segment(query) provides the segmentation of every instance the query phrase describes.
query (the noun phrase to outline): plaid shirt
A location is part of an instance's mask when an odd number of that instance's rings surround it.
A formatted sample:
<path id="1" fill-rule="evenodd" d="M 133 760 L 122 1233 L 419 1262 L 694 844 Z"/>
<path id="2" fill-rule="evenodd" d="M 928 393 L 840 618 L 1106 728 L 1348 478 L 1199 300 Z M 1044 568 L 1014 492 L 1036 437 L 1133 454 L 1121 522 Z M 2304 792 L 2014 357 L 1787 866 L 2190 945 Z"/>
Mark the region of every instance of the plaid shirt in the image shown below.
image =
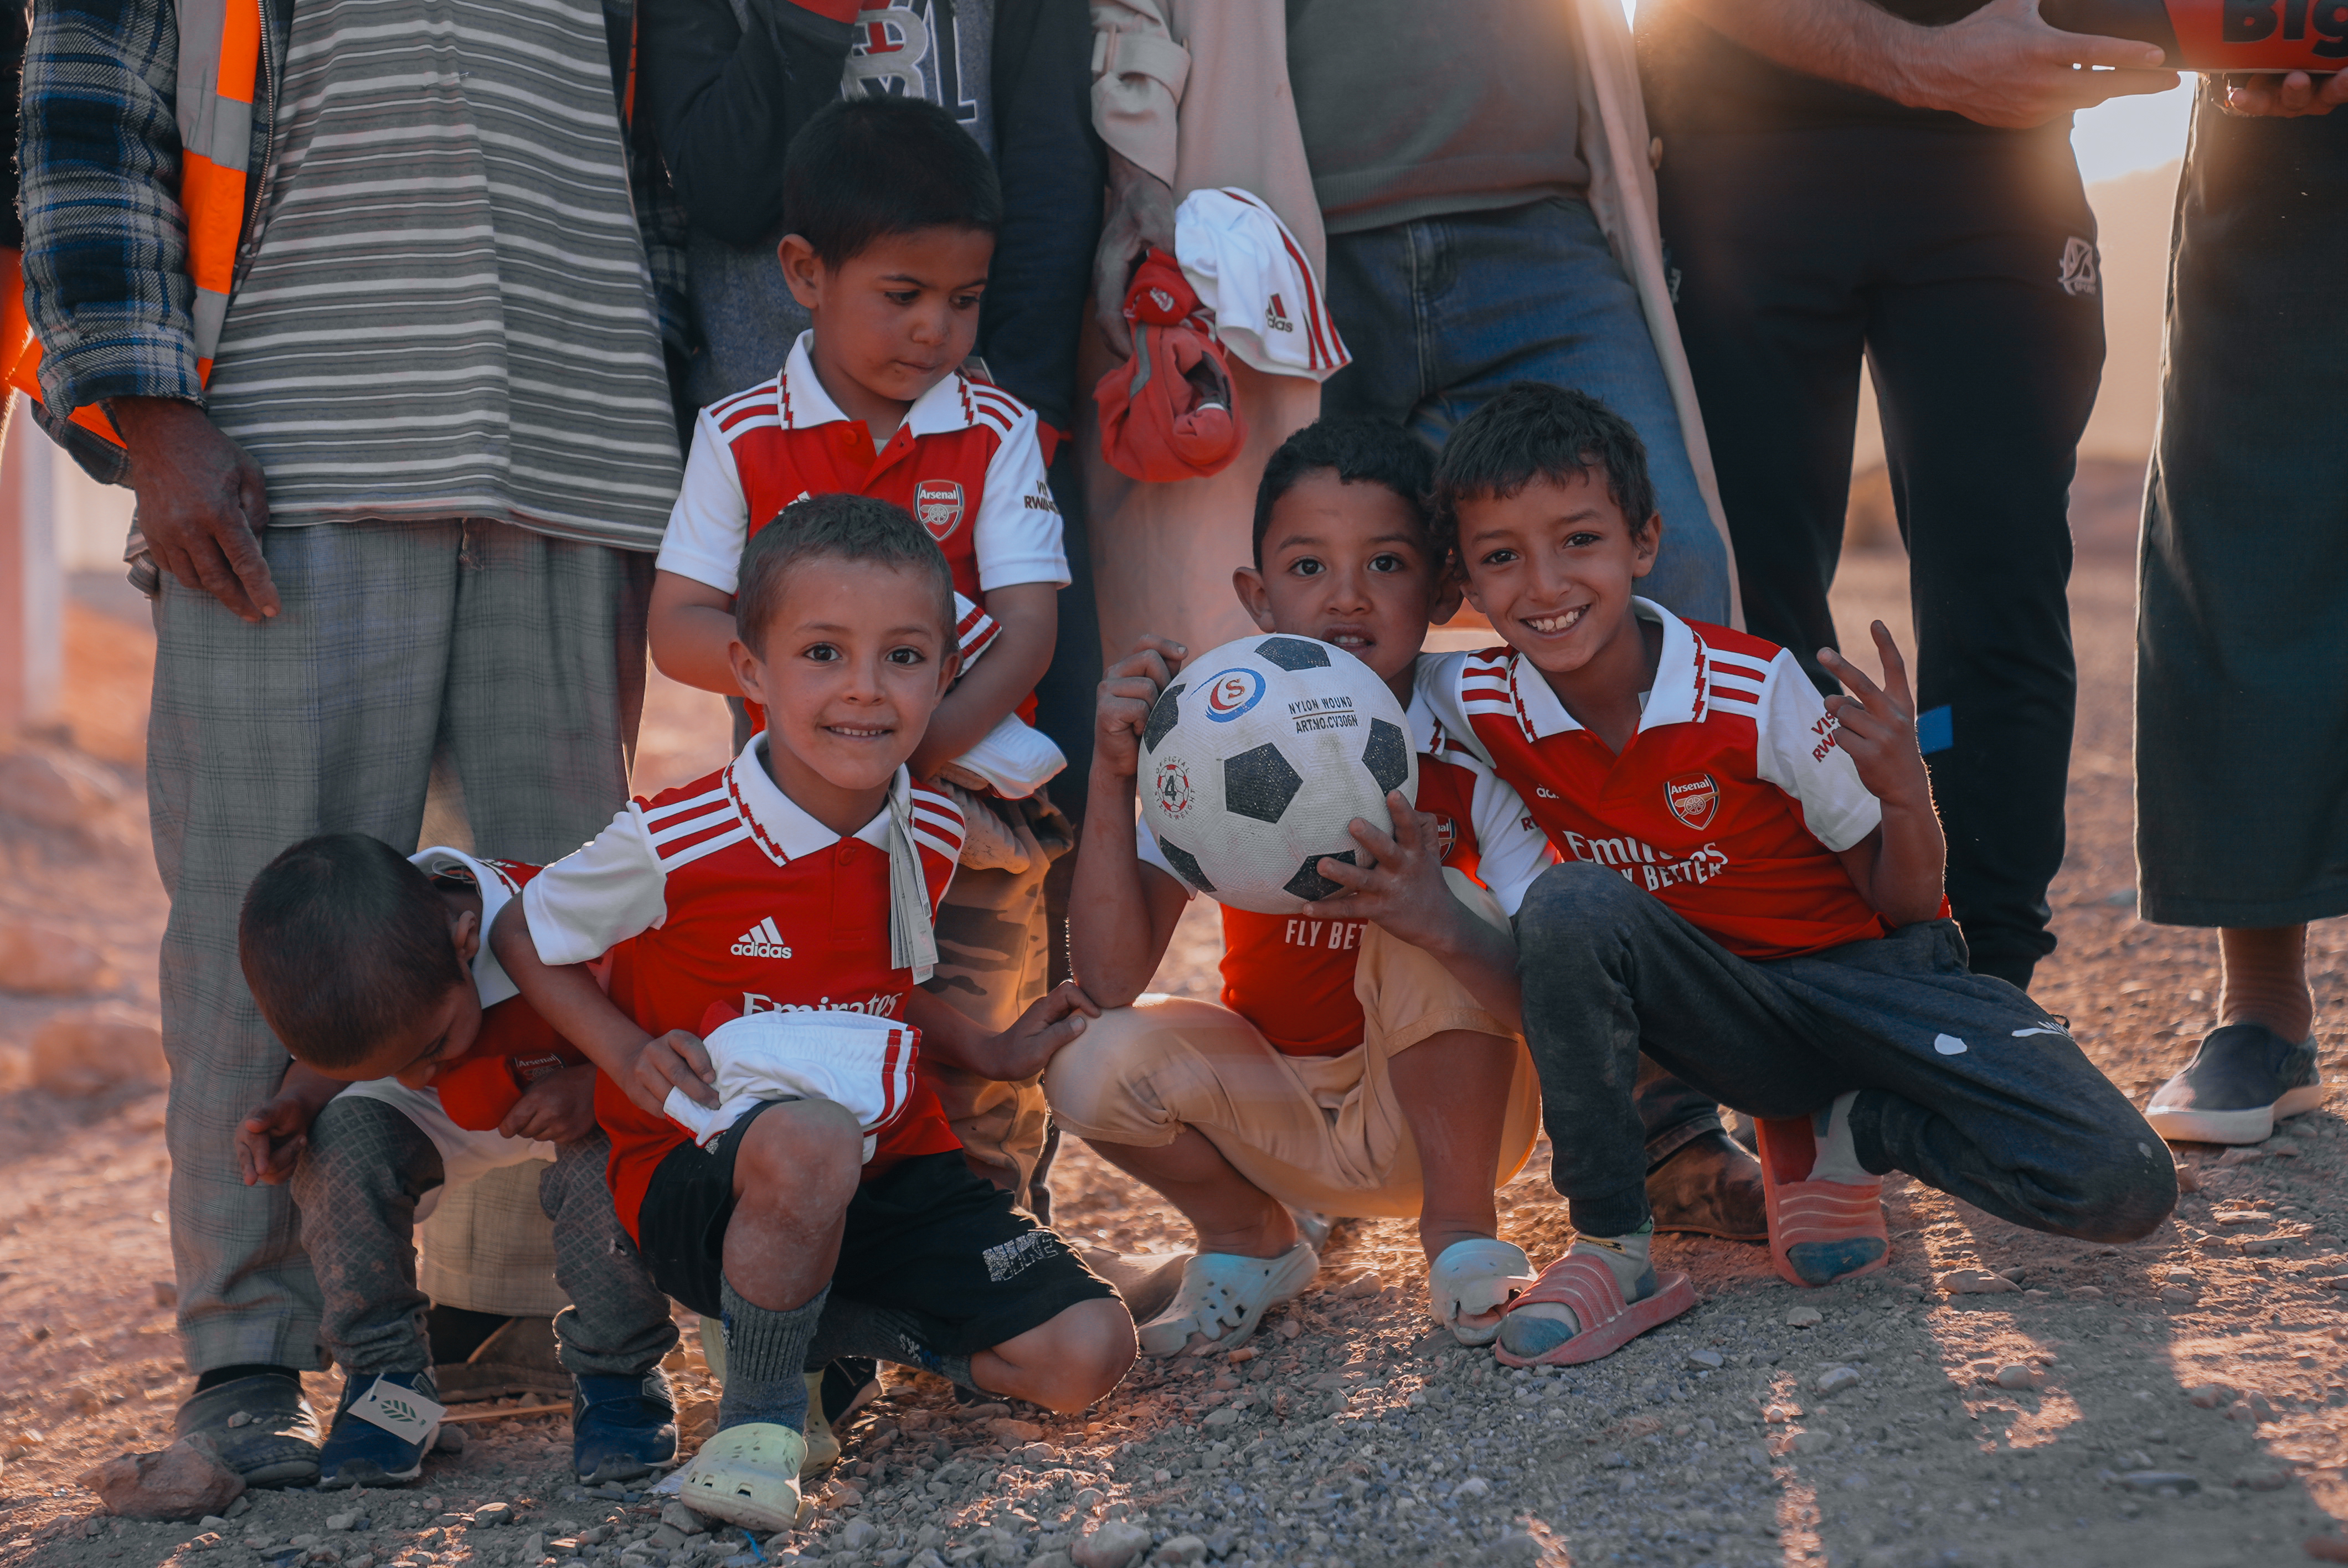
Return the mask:
<path id="1" fill-rule="evenodd" d="M 115 397 L 147 396 L 202 402 L 191 315 L 193 296 L 183 215 L 178 202 L 180 138 L 175 114 L 179 43 L 175 7 L 167 0 L 46 0 L 36 10 L 26 57 L 20 161 L 27 312 L 43 351 L 38 422 L 98 479 L 127 484 L 126 454 L 69 423 L 70 410 Z M 661 335 L 681 362 L 688 342 L 682 214 L 658 173 L 644 128 L 630 134 L 629 175 L 659 307 Z M 261 84 L 256 98 L 246 221 L 239 256 L 239 276 L 257 246 L 256 212 L 265 199 L 272 171 L 270 141 L 294 0 L 263 0 L 265 21 Z M 602 0 L 617 81 L 628 67 L 634 0 Z"/>

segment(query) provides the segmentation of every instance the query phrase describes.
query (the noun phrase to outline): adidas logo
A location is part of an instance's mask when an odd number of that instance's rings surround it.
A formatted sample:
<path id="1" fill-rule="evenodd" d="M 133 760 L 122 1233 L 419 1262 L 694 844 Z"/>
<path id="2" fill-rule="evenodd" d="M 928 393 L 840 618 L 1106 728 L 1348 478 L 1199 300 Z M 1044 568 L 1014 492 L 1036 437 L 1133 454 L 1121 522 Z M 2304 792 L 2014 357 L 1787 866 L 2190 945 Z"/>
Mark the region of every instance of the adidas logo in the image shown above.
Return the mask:
<path id="1" fill-rule="evenodd" d="M 792 957 L 792 949 L 783 942 L 782 937 L 772 917 L 768 917 L 736 940 L 731 950 L 734 955 L 767 958 L 788 958 Z"/>

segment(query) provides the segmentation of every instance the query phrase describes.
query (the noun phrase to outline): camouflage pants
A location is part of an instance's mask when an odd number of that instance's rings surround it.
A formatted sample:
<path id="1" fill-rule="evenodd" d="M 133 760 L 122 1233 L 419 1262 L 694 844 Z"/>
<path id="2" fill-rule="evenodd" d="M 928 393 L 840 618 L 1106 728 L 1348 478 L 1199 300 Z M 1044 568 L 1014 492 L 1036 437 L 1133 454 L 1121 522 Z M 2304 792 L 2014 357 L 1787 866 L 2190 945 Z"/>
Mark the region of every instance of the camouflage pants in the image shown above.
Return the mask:
<path id="1" fill-rule="evenodd" d="M 1042 795 L 1021 801 L 983 800 L 956 792 L 965 812 L 988 811 L 1004 825 L 1024 866 L 975 868 L 967 863 L 958 870 L 936 918 L 939 964 L 924 988 L 991 1031 L 1004 1030 L 1049 989 L 1053 966 L 1045 882 L 1053 862 L 1075 847 L 1070 822 Z M 1027 1196 L 1047 1170 L 1049 1115 L 1039 1077 L 1016 1083 L 991 1081 L 961 1069 L 924 1063 L 923 1075 L 933 1085 L 973 1171 L 1000 1187 Z"/>

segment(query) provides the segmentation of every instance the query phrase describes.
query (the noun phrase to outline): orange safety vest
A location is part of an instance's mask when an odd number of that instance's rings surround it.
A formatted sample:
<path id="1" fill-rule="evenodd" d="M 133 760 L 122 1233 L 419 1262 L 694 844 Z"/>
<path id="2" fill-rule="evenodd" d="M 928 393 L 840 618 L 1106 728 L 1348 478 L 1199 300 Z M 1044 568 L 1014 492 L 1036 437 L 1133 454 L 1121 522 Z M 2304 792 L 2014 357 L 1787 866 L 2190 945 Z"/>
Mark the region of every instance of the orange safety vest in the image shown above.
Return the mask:
<path id="1" fill-rule="evenodd" d="M 176 0 L 182 50 L 177 114 L 182 146 L 179 200 L 187 224 L 188 268 L 196 292 L 191 312 L 200 380 L 208 381 L 225 314 L 245 219 L 253 110 L 263 19 L 261 0 Z M 11 278 L 0 302 L 0 357 L 8 384 L 38 401 L 42 346 L 30 332 L 22 288 Z M 71 420 L 111 444 L 123 445 L 105 412 L 91 405 L 72 410 Z M 211 94 L 188 91 L 190 80 L 201 84 L 208 75 L 213 83 Z M 217 40 L 207 58 L 206 41 Z"/>

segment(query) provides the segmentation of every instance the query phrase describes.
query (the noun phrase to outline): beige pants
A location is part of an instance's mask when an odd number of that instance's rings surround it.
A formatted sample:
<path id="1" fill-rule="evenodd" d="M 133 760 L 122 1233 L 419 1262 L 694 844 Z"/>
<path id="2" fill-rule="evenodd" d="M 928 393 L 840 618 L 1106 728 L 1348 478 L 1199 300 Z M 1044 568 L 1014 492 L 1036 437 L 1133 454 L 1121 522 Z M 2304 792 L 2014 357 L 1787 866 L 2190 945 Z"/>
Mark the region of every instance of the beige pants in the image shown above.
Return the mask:
<path id="1" fill-rule="evenodd" d="M 1128 1008 L 1107 1011 L 1055 1057 L 1044 1078 L 1053 1117 L 1068 1132 L 1090 1140 L 1144 1147 L 1169 1145 L 1186 1126 L 1196 1128 L 1253 1184 L 1287 1205 L 1342 1216 L 1416 1217 L 1422 1203 L 1422 1177 L 1406 1110 L 1397 1100 L 1388 1070 L 1392 1058 L 1441 1032 L 1464 1030 L 1516 1039 L 1512 1030 L 1478 1003 L 1437 959 L 1370 925 L 1364 933 L 1355 985 L 1367 1020 L 1364 1043 L 1340 1055 L 1314 1058 L 1284 1056 L 1241 1015 L 1212 1002 L 1146 995 Z M 1529 1055 L 1519 1043 L 1495 1177 L 1496 1187 L 1523 1167 L 1540 1130 L 1540 1089 Z"/>

